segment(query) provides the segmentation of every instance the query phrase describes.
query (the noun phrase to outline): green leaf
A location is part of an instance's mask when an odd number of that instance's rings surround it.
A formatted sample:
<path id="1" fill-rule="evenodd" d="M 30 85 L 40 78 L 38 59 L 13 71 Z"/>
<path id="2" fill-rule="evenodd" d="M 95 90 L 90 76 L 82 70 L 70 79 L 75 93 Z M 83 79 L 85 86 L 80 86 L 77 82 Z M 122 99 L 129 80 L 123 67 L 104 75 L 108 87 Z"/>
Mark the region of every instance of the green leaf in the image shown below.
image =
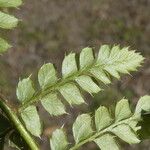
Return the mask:
<path id="1" fill-rule="evenodd" d="M 20 0 L 0 0 L 0 7 L 17 7 L 21 5 L 22 3 L 22 1 Z"/>
<path id="2" fill-rule="evenodd" d="M 56 116 L 61 115 L 66 113 L 65 108 L 65 107 L 58 97 L 57 98 L 57 94 L 53 93 L 51 94 L 50 94 L 46 96 L 41 99 L 41 102 L 43 106 L 50 114 L 51 115 L 52 115 Z"/>
<path id="3" fill-rule="evenodd" d="M 87 47 L 83 49 L 82 50 L 80 54 L 80 67 L 81 69 L 90 65 L 93 63 L 94 59 L 92 48 Z"/>
<path id="4" fill-rule="evenodd" d="M 73 125 L 73 133 L 76 144 L 85 139 L 89 137 L 93 132 L 91 125 L 91 119 L 90 115 L 86 114 L 81 114 L 83 115 L 78 116 L 76 120 Z"/>
<path id="5" fill-rule="evenodd" d="M 28 131 L 35 136 L 40 137 L 42 130 L 40 119 L 36 108 L 35 106 L 30 106 L 28 107 L 24 110 L 21 112 L 21 116 L 23 120 Z"/>
<path id="6" fill-rule="evenodd" d="M 133 130 L 127 125 L 126 124 L 123 124 L 119 125 L 111 130 L 111 131 L 121 139 L 126 142 L 130 144 L 135 144 L 140 142 L 140 141 L 137 137 Z"/>
<path id="7" fill-rule="evenodd" d="M 111 117 L 107 108 L 103 106 L 101 106 L 96 110 L 95 115 L 95 123 L 97 131 L 99 131 L 107 127 L 111 124 L 113 119 Z"/>
<path id="8" fill-rule="evenodd" d="M 79 89 L 76 87 L 77 86 L 72 83 L 73 84 L 69 83 L 68 83 L 66 84 L 59 89 L 60 92 L 66 100 L 70 105 L 75 104 L 79 105 L 80 104 L 84 103 L 84 100 L 81 95 Z"/>
<path id="9" fill-rule="evenodd" d="M 135 114 L 136 113 L 137 114 L 142 112 L 142 110 L 145 111 L 150 111 L 150 96 L 148 95 L 144 95 L 146 96 L 141 97 L 136 106 Z"/>
<path id="10" fill-rule="evenodd" d="M 118 70 L 115 70 L 114 66 L 107 66 L 106 65 L 105 70 L 114 77 L 118 79 L 120 79 L 120 76 L 118 72 L 116 71 Z"/>
<path id="11" fill-rule="evenodd" d="M 116 121 L 119 121 L 130 117 L 132 114 L 129 104 L 128 100 L 127 99 L 123 99 L 119 101 L 116 106 L 115 113 L 115 117 Z"/>
<path id="12" fill-rule="evenodd" d="M 29 76 L 28 78 L 26 78 L 22 80 L 19 81 L 16 93 L 18 100 L 24 103 L 26 101 L 32 98 L 35 92 L 35 90 L 34 90 L 32 81 Z"/>
<path id="13" fill-rule="evenodd" d="M 39 71 L 38 76 L 38 80 L 41 87 L 44 88 L 53 84 L 56 83 L 57 80 L 56 71 L 53 65 L 54 64 L 48 63 L 46 64 L 44 64 Z"/>
<path id="14" fill-rule="evenodd" d="M 98 85 L 94 83 L 92 79 L 88 76 L 84 75 L 77 77 L 75 80 L 83 89 L 91 94 L 92 93 L 97 93 L 101 90 L 98 86 Z"/>
<path id="15" fill-rule="evenodd" d="M 71 53 L 67 56 L 65 56 L 65 57 L 62 64 L 62 74 L 64 78 L 65 78 L 76 72 L 78 70 L 77 67 L 76 61 L 75 58 L 75 53 Z"/>
<path id="16" fill-rule="evenodd" d="M 67 138 L 63 130 L 64 129 L 57 129 L 57 130 L 53 132 L 52 137 L 50 140 L 50 145 L 52 150 L 66 150 L 68 146 Z"/>
<path id="17" fill-rule="evenodd" d="M 107 60 L 110 54 L 110 47 L 107 45 L 102 45 L 100 48 L 98 55 L 97 61 L 101 63 L 102 63 L 102 62 Z"/>
<path id="18" fill-rule="evenodd" d="M 8 44 L 7 41 L 3 40 L 5 39 L 0 38 L 0 53 L 2 53 L 6 51 L 7 51 L 7 49 L 11 48 L 11 45 Z"/>
<path id="19" fill-rule="evenodd" d="M 98 145 L 101 150 L 120 150 L 119 146 L 116 142 L 114 138 L 115 137 L 109 134 L 104 134 L 106 135 L 103 135 L 100 137 L 94 140 L 94 142 Z"/>
<path id="20" fill-rule="evenodd" d="M 18 23 L 18 19 L 11 15 L 9 15 L 0 11 L 0 28 L 6 29 L 10 29 L 16 27 Z"/>
<path id="21" fill-rule="evenodd" d="M 90 72 L 94 77 L 101 81 L 105 84 L 107 84 L 111 83 L 110 78 L 109 80 L 109 76 L 108 78 L 106 74 L 100 67 L 95 67 L 91 69 Z"/>
<path id="22" fill-rule="evenodd" d="M 128 125 L 132 128 L 132 131 L 133 129 L 136 134 L 137 132 L 137 131 L 141 129 L 141 126 L 138 125 L 139 120 L 130 120 L 132 121 L 128 121 Z"/>
<path id="23" fill-rule="evenodd" d="M 128 47 L 120 48 L 118 45 L 111 48 L 109 46 L 105 45 L 101 46 L 98 56 L 97 64 L 98 64 L 111 75 L 119 79 L 120 77 L 119 73 L 121 73 L 128 74 L 130 70 L 131 71 L 135 71 L 137 67 L 139 67 L 141 63 L 145 59 L 138 53 L 133 52 L 135 51 L 131 51 L 127 50 L 129 49 Z"/>

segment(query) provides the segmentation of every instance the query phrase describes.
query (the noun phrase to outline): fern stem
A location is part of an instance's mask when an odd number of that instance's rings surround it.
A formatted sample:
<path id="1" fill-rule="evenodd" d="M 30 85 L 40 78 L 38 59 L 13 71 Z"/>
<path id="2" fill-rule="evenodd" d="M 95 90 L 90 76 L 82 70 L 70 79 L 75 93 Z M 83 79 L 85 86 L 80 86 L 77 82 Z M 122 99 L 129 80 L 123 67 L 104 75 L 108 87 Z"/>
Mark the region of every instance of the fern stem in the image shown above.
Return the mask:
<path id="1" fill-rule="evenodd" d="M 37 145 L 34 140 L 26 130 L 25 128 L 20 121 L 16 114 L 6 103 L 3 98 L 0 97 L 0 107 L 4 112 L 11 122 L 15 127 L 26 142 L 31 150 L 39 150 L 38 146 Z"/>
<path id="2" fill-rule="evenodd" d="M 82 146 L 83 145 L 89 142 L 91 142 L 95 140 L 97 138 L 108 132 L 109 132 L 115 127 L 121 124 L 127 124 L 127 122 L 133 120 L 138 119 L 134 116 L 133 116 L 129 118 L 121 121 L 120 122 L 116 122 L 114 123 L 110 126 L 104 129 L 97 133 L 96 133 L 90 137 L 84 140 L 79 143 L 74 145 L 74 146 L 69 149 L 70 150 L 76 150 Z"/>

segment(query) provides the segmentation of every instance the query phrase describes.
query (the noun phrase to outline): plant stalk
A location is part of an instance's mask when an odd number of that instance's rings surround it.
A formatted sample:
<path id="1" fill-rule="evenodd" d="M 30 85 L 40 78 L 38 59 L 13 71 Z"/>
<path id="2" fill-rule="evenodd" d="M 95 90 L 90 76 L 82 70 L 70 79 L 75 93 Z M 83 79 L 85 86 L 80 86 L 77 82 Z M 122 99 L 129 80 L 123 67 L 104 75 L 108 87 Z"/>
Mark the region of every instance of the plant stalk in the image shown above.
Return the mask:
<path id="1" fill-rule="evenodd" d="M 20 121 L 16 114 L 16 112 L 11 109 L 3 98 L 0 97 L 0 107 L 2 110 L 6 115 L 11 122 L 18 131 L 22 137 L 26 142 L 31 150 L 39 150 L 39 149 L 35 141 L 34 140 L 27 131 L 23 125 Z"/>

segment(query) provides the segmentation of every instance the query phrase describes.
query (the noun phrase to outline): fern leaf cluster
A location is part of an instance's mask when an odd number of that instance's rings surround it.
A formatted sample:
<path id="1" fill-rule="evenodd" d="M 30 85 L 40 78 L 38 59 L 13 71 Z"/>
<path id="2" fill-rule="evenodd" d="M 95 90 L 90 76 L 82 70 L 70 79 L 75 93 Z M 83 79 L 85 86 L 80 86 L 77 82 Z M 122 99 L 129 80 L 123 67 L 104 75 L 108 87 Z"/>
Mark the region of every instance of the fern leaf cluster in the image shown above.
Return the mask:
<path id="1" fill-rule="evenodd" d="M 95 112 L 94 122 L 92 118 L 89 114 L 83 114 L 78 116 L 73 125 L 72 130 L 75 142 L 75 145 L 71 147 L 70 146 L 64 131 L 63 132 L 63 128 L 54 131 L 50 140 L 51 149 L 54 150 L 74 150 L 78 149 L 83 145 L 89 142 L 95 142 L 100 149 L 103 150 L 119 150 L 120 148 L 119 144 L 118 143 L 118 138 L 130 144 L 135 144 L 140 142 L 140 140 L 138 136 L 137 131 L 141 129 L 140 125 L 138 124 L 141 119 L 142 111 L 150 112 L 150 96 L 145 96 L 141 97 L 136 106 L 136 108 L 134 112 L 131 111 L 128 100 L 127 99 L 123 99 L 118 102 L 115 109 L 114 118 L 112 115 L 109 110 L 105 107 L 104 106 L 100 106 Z"/>
<path id="2" fill-rule="evenodd" d="M 1 11 L 0 12 L 0 28 L 5 29 L 11 29 L 15 27 L 16 27 L 17 23 L 18 25 L 18 20 L 17 18 L 13 16 L 8 14 Z M 22 1 L 20 0 L 0 0 L 0 8 L 6 8 L 15 7 L 15 8 L 21 5 Z M 11 45 L 9 45 L 7 41 L 1 38 L 0 39 L 0 53 L 2 53 L 6 51 L 7 49 L 11 47 Z"/>
<path id="3" fill-rule="evenodd" d="M 107 45 L 102 45 L 99 51 L 98 56 L 94 56 L 93 49 L 88 47 L 81 50 L 79 57 L 79 61 L 80 62 L 76 61 L 76 57 L 75 53 L 71 53 L 65 57 L 62 63 L 62 78 L 58 78 L 56 69 L 53 64 L 49 63 L 43 65 L 40 69 L 38 73 L 38 79 L 40 87 L 40 90 L 36 90 L 31 79 L 31 76 L 19 81 L 17 89 L 17 99 L 21 102 L 21 106 L 19 110 L 28 130 L 32 132 L 32 128 L 27 125 L 28 120 L 27 117 L 23 117 L 27 115 L 28 111 L 33 111 L 32 115 L 38 116 L 35 104 L 40 101 L 42 105 L 45 109 L 47 111 L 52 115 L 56 116 L 61 115 L 66 113 L 65 107 L 59 95 L 61 94 L 67 102 L 71 105 L 79 105 L 85 103 L 83 96 L 81 95 L 80 88 L 92 95 L 93 93 L 97 93 L 103 89 L 99 86 L 99 82 L 106 84 L 111 83 L 111 78 L 114 77 L 118 79 L 120 78 L 120 74 L 129 74 L 130 71 L 135 71 L 141 64 L 144 58 L 138 53 L 135 53 L 135 51 L 129 51 L 129 47 L 121 48 L 119 46 L 115 46 L 111 47 Z M 38 130 L 37 135 L 34 131 L 33 135 L 40 136 L 41 127 L 37 125 Z M 38 119 L 39 123 L 41 121 Z M 32 122 L 32 119 L 29 120 Z"/>
<path id="4" fill-rule="evenodd" d="M 118 45 L 114 46 L 102 45 L 97 55 L 94 54 L 92 48 L 88 47 L 84 48 L 78 56 L 74 53 L 71 53 L 65 57 L 62 63 L 62 77 L 58 77 L 58 74 L 53 64 L 49 63 L 43 65 L 38 72 L 38 79 L 39 87 L 36 89 L 30 75 L 29 77 L 19 81 L 16 92 L 17 98 L 20 102 L 20 106 L 15 113 L 7 104 L 1 96 L 0 99 L 0 106 L 3 113 L 0 116 L 0 149 L 4 148 L 4 142 L 7 136 L 9 141 L 9 145 L 17 149 L 27 149 L 38 150 L 39 148 L 28 132 L 39 138 L 42 133 L 42 124 L 36 105 L 39 102 L 50 115 L 57 116 L 67 113 L 63 99 L 71 106 L 74 105 L 80 105 L 86 102 L 85 101 L 80 91 L 80 89 L 92 95 L 101 91 L 102 89 L 101 84 L 110 84 L 112 81 L 112 77 L 120 80 L 121 74 L 130 74 L 131 71 L 136 71 L 143 61 L 144 59 L 140 54 L 132 50 L 130 52 L 129 47 L 122 48 Z M 105 106 L 100 106 L 95 112 L 94 118 L 89 114 L 82 114 L 77 117 L 73 125 L 72 130 L 75 143 L 71 146 L 68 141 L 67 137 L 63 128 L 54 131 L 50 140 L 50 145 L 52 150 L 77 150 L 83 145 L 89 142 L 94 142 L 102 150 L 119 150 L 120 148 L 118 143 L 118 139 L 122 140 L 130 144 L 135 144 L 140 142 L 138 132 L 143 126 L 139 122 L 141 121 L 143 112 L 150 112 L 150 96 L 144 96 L 140 98 L 133 113 L 130 108 L 128 100 L 124 99 L 120 100 L 116 105 L 114 116 Z M 0 12 L 0 28 L 8 30 L 14 28 L 18 23 L 18 19 L 12 15 L 7 14 L 3 9 Z M 21 5 L 22 0 L 0 0 L 0 8 L 15 8 Z M 0 54 L 6 51 L 11 45 L 7 41 L 0 37 Z M 24 121 L 25 127 L 22 125 L 21 121 Z"/>

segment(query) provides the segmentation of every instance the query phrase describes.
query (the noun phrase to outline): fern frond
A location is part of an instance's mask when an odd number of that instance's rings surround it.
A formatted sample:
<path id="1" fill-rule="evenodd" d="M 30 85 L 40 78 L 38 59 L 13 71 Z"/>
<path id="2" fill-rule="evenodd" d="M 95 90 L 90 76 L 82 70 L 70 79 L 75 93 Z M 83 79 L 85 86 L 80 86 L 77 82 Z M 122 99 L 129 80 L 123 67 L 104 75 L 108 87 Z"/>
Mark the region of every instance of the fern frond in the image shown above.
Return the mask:
<path id="1" fill-rule="evenodd" d="M 17 26 L 18 22 L 18 19 L 15 17 L 11 15 L 5 13 L 1 11 L 0 12 L 0 28 L 5 29 L 11 29 Z M 22 2 L 21 0 L 0 0 L 0 8 L 3 8 L 16 7 L 20 6 Z M 2 53 L 6 51 L 7 49 L 11 47 L 4 39 L 0 38 L 0 53 Z"/>
<path id="2" fill-rule="evenodd" d="M 100 81 L 105 84 L 111 83 L 111 76 L 120 79 L 120 73 L 127 74 L 131 71 L 135 70 L 139 67 L 142 62 L 144 58 L 140 54 L 133 51 L 129 51 L 127 47 L 125 48 L 121 48 L 118 46 L 109 47 L 108 45 L 102 45 L 99 51 L 98 57 L 94 56 L 92 48 L 87 47 L 82 50 L 79 57 L 79 65 L 76 59 L 75 53 L 71 53 L 65 57 L 62 63 L 62 78 L 58 78 L 57 73 L 55 69 L 53 64 L 49 63 L 43 65 L 39 71 L 38 75 L 38 79 L 40 87 L 40 90 L 35 90 L 32 82 L 30 78 L 24 79 L 19 81 L 17 89 L 17 97 L 21 103 L 20 112 L 23 112 L 28 106 L 33 105 L 40 101 L 45 109 L 52 115 L 60 115 L 66 113 L 64 104 L 60 100 L 59 94 L 61 94 L 64 98 L 70 105 L 75 105 L 73 104 L 79 105 L 85 102 L 80 92 L 79 87 L 80 87 L 85 91 L 91 94 L 96 93 L 102 90 L 100 86 L 93 79 Z"/>
<path id="3" fill-rule="evenodd" d="M 58 145 L 59 141 L 63 142 L 65 139 L 65 143 L 68 143 L 66 139 L 68 138 L 62 139 L 65 134 L 65 133 L 62 129 L 58 129 L 52 134 L 52 138 L 50 140 L 51 149 L 54 150 L 76 150 L 80 148 L 83 145 L 89 142 L 95 142 L 101 150 L 119 150 L 120 148 L 119 144 L 117 142 L 117 138 L 118 138 L 130 144 L 136 144 L 140 142 L 140 139 L 138 138 L 137 131 L 141 129 L 141 128 L 138 124 L 141 119 L 142 111 L 150 112 L 150 96 L 143 96 L 139 100 L 134 113 L 133 114 L 131 110 L 127 99 L 123 99 L 118 102 L 116 106 L 115 113 L 115 117 L 112 117 L 112 116 L 106 107 L 102 106 L 99 107 L 95 112 L 95 128 L 93 128 L 92 123 L 92 117 L 88 114 L 83 114 L 78 116 L 74 123 L 72 128 L 73 134 L 75 141 L 75 145 L 69 149 L 69 145 L 66 144 L 63 148 L 55 146 Z M 59 140 L 55 135 L 57 130 L 57 135 L 60 131 L 63 136 L 59 136 Z"/>

